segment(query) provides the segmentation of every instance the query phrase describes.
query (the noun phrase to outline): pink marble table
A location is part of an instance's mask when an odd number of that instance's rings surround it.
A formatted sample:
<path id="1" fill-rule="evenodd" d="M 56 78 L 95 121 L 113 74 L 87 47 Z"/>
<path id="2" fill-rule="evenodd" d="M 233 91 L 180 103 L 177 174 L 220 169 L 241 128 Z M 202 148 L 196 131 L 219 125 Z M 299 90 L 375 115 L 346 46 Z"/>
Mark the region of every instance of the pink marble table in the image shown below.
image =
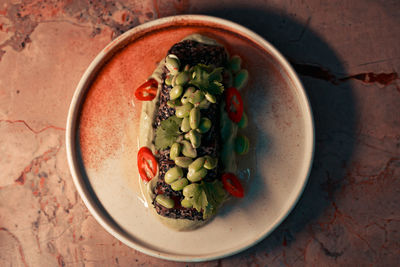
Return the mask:
<path id="1" fill-rule="evenodd" d="M 1 0 L 0 5 L 0 240 L 0 266 L 151 266 L 248 266 L 396 266 L 400 260 L 400 81 L 400 1 L 260 1 L 187 1 L 128 1 L 32 1 Z M 64 139 L 67 110 L 76 85 L 85 69 L 98 52 L 111 40 L 132 27 L 156 18 L 183 13 L 209 14 L 229 19 L 251 28 L 275 45 L 291 62 L 300 75 L 311 101 L 316 123 L 316 149 L 315 160 L 309 182 L 303 196 L 294 210 L 281 226 L 261 243 L 237 255 L 216 261 L 197 264 L 175 263 L 150 257 L 126 246 L 106 232 L 89 213 L 74 187 L 67 164 Z"/>

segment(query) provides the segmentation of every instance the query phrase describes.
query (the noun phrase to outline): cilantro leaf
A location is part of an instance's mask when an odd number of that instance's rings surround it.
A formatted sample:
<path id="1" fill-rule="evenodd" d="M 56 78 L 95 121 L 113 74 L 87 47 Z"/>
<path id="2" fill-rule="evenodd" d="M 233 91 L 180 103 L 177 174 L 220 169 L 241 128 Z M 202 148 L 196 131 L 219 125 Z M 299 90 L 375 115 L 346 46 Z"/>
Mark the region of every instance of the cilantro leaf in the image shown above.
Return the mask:
<path id="1" fill-rule="evenodd" d="M 227 197 L 227 192 L 225 191 L 221 182 L 216 180 L 212 182 L 205 182 L 203 181 L 200 185 L 200 192 L 194 196 L 191 200 L 193 207 L 199 212 L 203 211 L 203 218 L 208 219 L 217 212 L 217 210 L 226 199 Z"/>
<path id="2" fill-rule="evenodd" d="M 192 201 L 193 203 L 193 207 L 199 212 L 200 212 L 205 209 L 208 204 L 208 202 L 206 194 L 204 190 L 202 189 L 201 188 L 201 192 L 194 197 Z"/>
<path id="3" fill-rule="evenodd" d="M 223 93 L 224 88 L 221 82 L 222 78 L 223 67 L 215 68 L 211 65 L 197 64 L 193 69 L 194 73 L 194 77 L 189 83 L 195 86 L 204 92 L 209 93 L 214 95 Z"/>
<path id="4" fill-rule="evenodd" d="M 217 210 L 226 199 L 227 197 L 227 193 L 224 189 L 221 181 L 216 180 L 212 182 L 202 182 L 201 185 L 206 195 L 208 203 L 207 204 L 203 209 L 203 218 L 206 219 L 210 217 L 215 214 Z"/>
<path id="5" fill-rule="evenodd" d="M 190 198 L 190 201 L 195 209 L 199 212 L 203 212 L 203 219 L 207 219 L 214 215 L 223 202 L 226 200 L 228 195 L 223 186 L 221 181 L 216 180 L 212 182 L 206 182 L 202 181 L 199 187 L 199 192 L 194 195 L 193 198 Z"/>
<path id="6" fill-rule="evenodd" d="M 177 116 L 173 116 L 161 122 L 160 126 L 156 129 L 156 133 L 155 142 L 156 149 L 160 150 L 165 149 L 171 146 L 175 142 L 177 138 L 181 133 L 179 129 L 182 119 L 175 117 Z"/>
<path id="7" fill-rule="evenodd" d="M 199 64 L 195 66 L 194 66 L 193 70 L 194 74 L 194 77 L 189 83 L 196 86 L 197 87 L 202 90 L 204 90 L 208 87 L 209 83 L 209 75 L 205 67 L 207 67 L 207 66 Z"/>
<path id="8" fill-rule="evenodd" d="M 217 81 L 213 81 L 209 86 L 207 90 L 210 93 L 214 95 L 218 95 L 222 93 L 224 91 L 224 87 L 223 84 Z"/>
<path id="9" fill-rule="evenodd" d="M 206 71 L 209 73 L 210 72 L 214 69 L 214 66 L 212 65 L 208 65 L 200 63 L 197 65 L 197 66 Z"/>
<path id="10" fill-rule="evenodd" d="M 211 82 L 215 81 L 220 82 L 222 81 L 222 73 L 224 69 L 225 68 L 220 67 L 219 68 L 215 68 L 209 75 L 209 81 Z"/>

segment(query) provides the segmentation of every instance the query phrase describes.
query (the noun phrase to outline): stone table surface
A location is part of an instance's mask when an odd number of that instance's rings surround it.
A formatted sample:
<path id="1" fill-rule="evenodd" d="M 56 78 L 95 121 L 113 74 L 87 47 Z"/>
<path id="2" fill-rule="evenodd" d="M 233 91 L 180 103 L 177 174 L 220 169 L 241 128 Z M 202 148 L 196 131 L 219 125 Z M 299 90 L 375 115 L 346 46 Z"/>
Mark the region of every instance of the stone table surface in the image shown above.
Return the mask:
<path id="1" fill-rule="evenodd" d="M 357 1 L 345 0 L 335 1 L 304 0 L 300 1 L 214 1 L 210 0 L 142 1 L 124 1 L 34 0 L 21 2 L 14 0 L 0 0 L 0 266 L 215 266 L 396 266 L 400 260 L 400 82 L 400 1 Z M 207 14 L 229 19 L 247 26 L 267 39 L 287 57 L 300 75 L 310 99 L 315 117 L 316 131 L 316 146 L 315 159 L 309 182 L 301 199 L 291 214 L 273 233 L 260 243 L 239 254 L 215 261 L 200 263 L 175 263 L 147 256 L 124 245 L 105 231 L 87 210 L 74 187 L 67 163 L 64 139 L 67 111 L 76 86 L 85 69 L 101 49 L 120 34 L 137 25 L 157 18 L 178 14 Z"/>

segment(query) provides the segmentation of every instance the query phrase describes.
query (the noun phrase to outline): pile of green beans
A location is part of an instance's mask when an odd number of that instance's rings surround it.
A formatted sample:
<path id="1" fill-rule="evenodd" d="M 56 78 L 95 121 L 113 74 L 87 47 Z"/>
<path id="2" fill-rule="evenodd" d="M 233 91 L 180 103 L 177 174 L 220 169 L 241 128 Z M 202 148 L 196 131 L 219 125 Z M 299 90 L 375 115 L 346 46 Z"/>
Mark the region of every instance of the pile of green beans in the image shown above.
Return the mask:
<path id="1" fill-rule="evenodd" d="M 165 80 L 165 84 L 172 87 L 169 93 L 170 99 L 167 103 L 168 106 L 175 109 L 175 116 L 182 119 L 180 129 L 183 134 L 177 139 L 170 148 L 170 159 L 173 160 L 176 166 L 168 170 L 165 174 L 164 181 L 171 186 L 174 191 L 182 191 L 184 198 L 181 202 L 182 207 L 191 208 L 193 205 L 193 199 L 197 198 L 202 191 L 201 191 L 199 182 L 206 176 L 208 171 L 217 167 L 218 163 L 218 159 L 207 155 L 202 157 L 197 156 L 197 148 L 200 147 L 202 134 L 207 133 L 213 124 L 209 118 L 201 116 L 200 109 L 208 109 L 211 103 L 216 103 L 216 96 L 202 91 L 189 84 L 190 80 L 195 77 L 194 69 L 187 65 L 183 69 L 180 63 L 179 58 L 171 54 L 165 58 L 165 66 L 169 72 Z M 161 205 L 167 208 L 174 208 L 174 201 L 170 198 L 164 195 L 158 195 L 155 200 Z"/>
<path id="2" fill-rule="evenodd" d="M 231 86 L 235 87 L 239 91 L 247 84 L 248 80 L 248 72 L 246 69 L 242 69 L 241 67 L 242 61 L 240 57 L 241 56 L 235 55 L 230 58 L 229 65 L 230 74 L 231 80 Z"/>
<path id="3" fill-rule="evenodd" d="M 212 126 L 212 122 L 209 118 L 201 116 L 201 110 L 209 108 L 210 104 L 216 103 L 217 99 L 215 95 L 203 91 L 190 84 L 190 81 L 196 77 L 196 73 L 190 65 L 182 66 L 178 57 L 170 53 L 165 60 L 165 66 L 169 72 L 165 80 L 166 85 L 171 87 L 169 94 L 170 99 L 167 103 L 168 106 L 175 109 L 175 116 L 181 119 L 180 130 L 183 134 L 178 137 L 170 148 L 170 159 L 173 160 L 176 166 L 167 171 L 164 178 L 165 182 L 171 186 L 172 190 L 177 191 L 182 191 L 184 198 L 180 204 L 187 209 L 193 207 L 193 200 L 198 198 L 203 192 L 199 183 L 206 176 L 208 171 L 217 167 L 218 163 L 218 159 L 207 155 L 202 157 L 198 157 L 196 149 L 200 147 L 202 135 L 208 132 Z M 242 61 L 239 56 L 235 55 L 230 58 L 227 68 L 224 71 L 224 79 L 225 85 L 229 87 L 233 86 L 239 91 L 248 83 L 248 71 L 242 68 Z M 233 138 L 232 148 L 238 155 L 243 155 L 247 153 L 249 149 L 249 139 L 245 136 L 241 134 Z M 221 136 L 224 144 L 230 137 L 234 123 L 230 121 L 226 123 L 222 123 Z M 158 195 L 155 200 L 161 205 L 167 208 L 174 208 L 174 201 L 166 195 Z M 247 114 L 243 113 L 242 119 L 236 124 L 239 129 L 247 128 L 248 120 Z"/>

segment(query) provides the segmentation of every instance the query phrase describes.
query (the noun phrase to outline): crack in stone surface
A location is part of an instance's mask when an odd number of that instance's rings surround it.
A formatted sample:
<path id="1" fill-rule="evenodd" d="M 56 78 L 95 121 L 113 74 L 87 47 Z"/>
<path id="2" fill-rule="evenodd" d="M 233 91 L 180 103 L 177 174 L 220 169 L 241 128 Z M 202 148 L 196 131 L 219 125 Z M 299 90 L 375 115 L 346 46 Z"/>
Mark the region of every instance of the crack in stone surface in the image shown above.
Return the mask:
<path id="1" fill-rule="evenodd" d="M 310 22 L 312 17 L 310 15 L 307 20 L 299 35 L 296 39 L 288 40 L 291 42 L 300 42 L 302 39 L 305 33 L 309 27 Z"/>
<path id="2" fill-rule="evenodd" d="M 12 124 L 17 123 L 21 123 L 25 125 L 32 133 L 37 134 L 41 133 L 49 129 L 59 130 L 61 131 L 65 131 L 65 128 L 60 127 L 52 125 L 45 126 L 45 127 L 38 130 L 33 129 L 26 121 L 22 120 L 11 120 L 1 119 L 0 122 L 6 122 Z"/>
<path id="3" fill-rule="evenodd" d="M 3 231 L 10 235 L 15 241 L 16 242 L 18 246 L 18 250 L 21 258 L 21 260 L 25 267 L 29 266 L 28 265 L 25 259 L 25 257 L 22 245 L 19 239 L 11 232 L 6 228 L 4 227 L 0 227 L 0 231 Z"/>
<path id="4" fill-rule="evenodd" d="M 325 254 L 326 255 L 335 259 L 335 260 L 339 257 L 343 255 L 344 251 L 336 252 L 337 251 L 332 251 L 325 247 L 324 243 L 323 243 L 317 239 L 316 240 L 319 244 L 322 250 Z"/>
<path id="5" fill-rule="evenodd" d="M 365 83 L 377 83 L 386 86 L 390 84 L 399 78 L 398 74 L 396 72 L 388 73 L 378 73 L 368 72 L 366 73 L 361 73 L 345 77 L 339 79 L 339 81 L 343 81 L 343 82 L 347 80 L 353 79 L 361 81 Z"/>
<path id="6" fill-rule="evenodd" d="M 290 62 L 298 74 L 309 77 L 329 82 L 335 85 L 337 85 L 348 80 L 357 80 L 368 84 L 372 84 L 376 83 L 381 85 L 386 86 L 399 79 L 399 76 L 397 72 L 387 73 L 376 73 L 370 72 L 360 73 L 340 78 L 327 68 L 318 65 L 312 64 L 297 63 L 292 60 Z"/>

